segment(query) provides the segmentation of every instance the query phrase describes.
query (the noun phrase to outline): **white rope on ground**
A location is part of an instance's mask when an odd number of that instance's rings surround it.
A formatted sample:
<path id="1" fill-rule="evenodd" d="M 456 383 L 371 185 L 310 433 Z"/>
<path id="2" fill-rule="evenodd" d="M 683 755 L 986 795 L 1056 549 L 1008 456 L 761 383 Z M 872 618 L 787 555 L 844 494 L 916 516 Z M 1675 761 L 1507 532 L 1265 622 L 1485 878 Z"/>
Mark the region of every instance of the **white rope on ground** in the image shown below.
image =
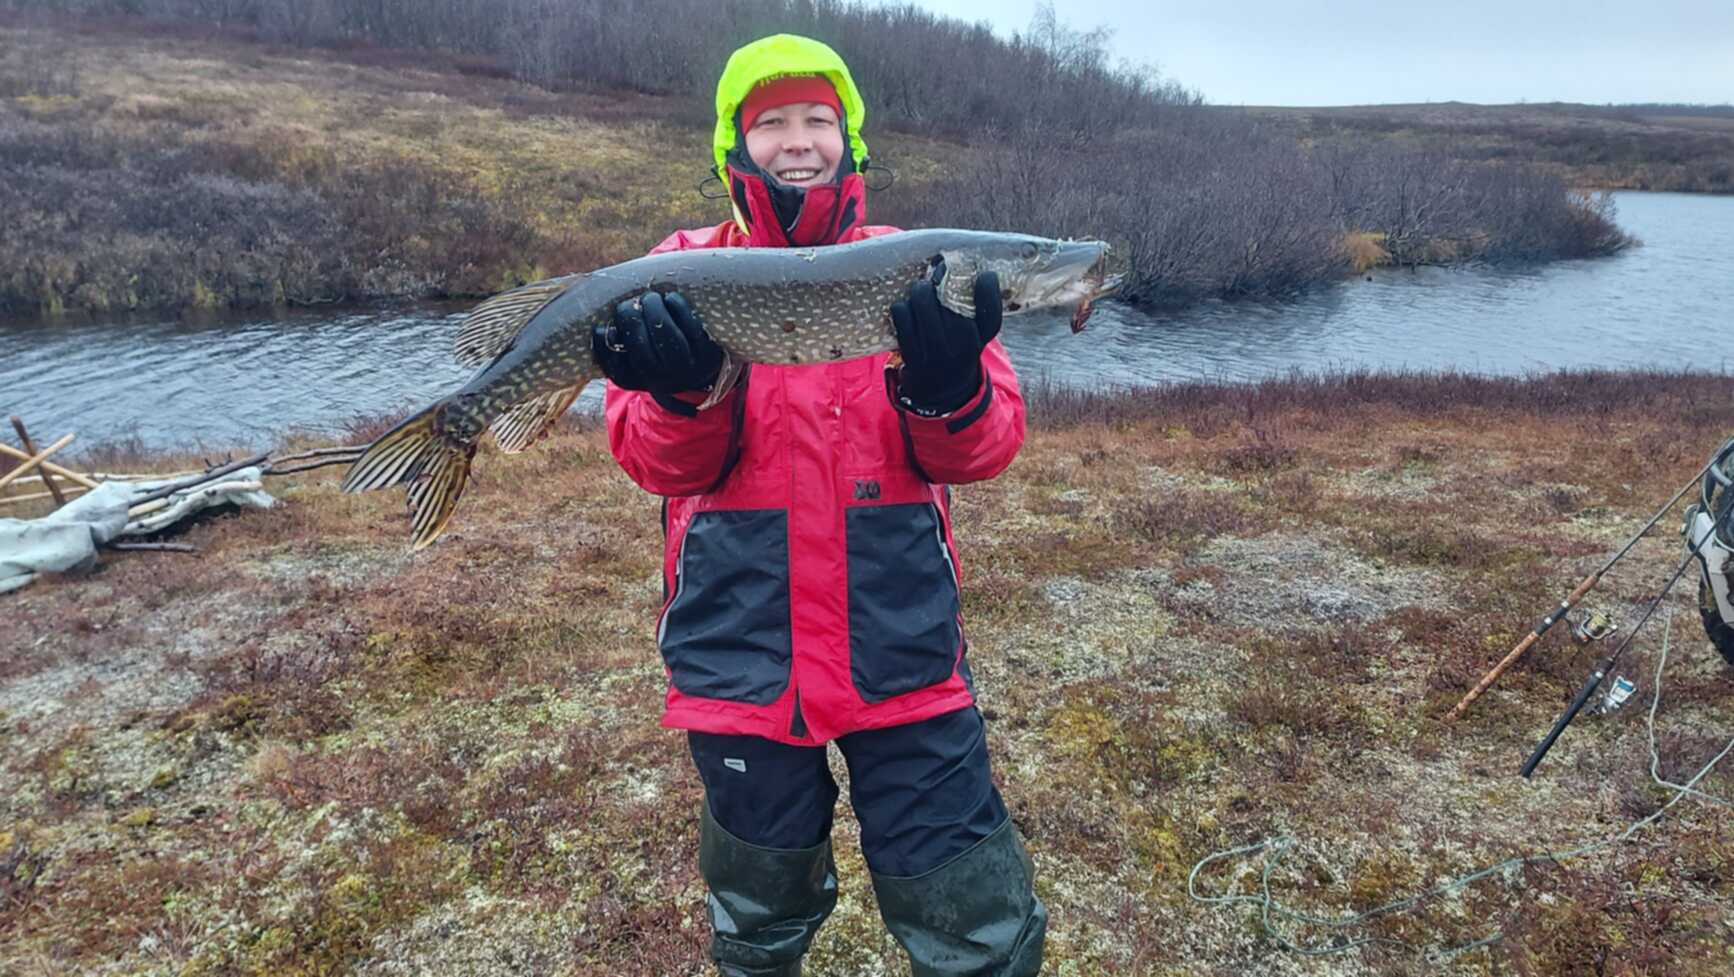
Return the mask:
<path id="1" fill-rule="evenodd" d="M 1668 635 L 1665 629 L 1662 651 L 1658 661 L 1655 679 L 1655 689 L 1647 720 L 1648 739 L 1651 759 L 1650 772 L 1653 780 L 1662 787 L 1678 792 L 1676 797 L 1689 795 L 1711 804 L 1727 808 L 1734 808 L 1734 803 L 1697 790 L 1693 786 L 1734 748 L 1734 740 L 1686 785 L 1679 785 L 1663 779 L 1659 773 L 1660 760 L 1656 737 L 1655 718 L 1659 705 L 1663 671 L 1668 655 Z M 1666 623 L 1671 627 L 1671 615 Z M 1659 816 L 1659 811 L 1651 817 Z"/>
<path id="2" fill-rule="evenodd" d="M 1374 919 L 1412 909 L 1434 898 L 1456 892 L 1485 877 L 1507 873 L 1534 862 L 1561 862 L 1593 853 L 1627 841 L 1658 819 L 1679 800 L 1692 797 L 1720 807 L 1734 808 L 1734 803 L 1695 789 L 1734 748 L 1734 739 L 1684 784 L 1675 784 L 1660 777 L 1655 721 L 1662 690 L 1662 676 L 1669 654 L 1672 614 L 1667 616 L 1647 726 L 1653 782 L 1674 793 L 1659 809 L 1612 837 L 1570 850 L 1509 859 L 1452 880 L 1412 896 L 1396 900 L 1361 913 L 1329 917 L 1312 916 L 1284 906 L 1272 893 L 1271 876 L 1289 851 L 1299 843 L 1293 836 L 1282 836 L 1212 854 L 1197 862 L 1188 877 L 1187 894 L 1193 901 L 1207 905 L 1253 904 L 1259 907 L 1262 926 L 1267 936 L 1286 950 L 1308 956 L 1330 955 L 1378 942 L 1416 950 L 1402 940 L 1370 935 L 1341 935 L 1319 943 L 1303 944 L 1287 936 L 1276 921 L 1337 930 L 1362 926 Z M 1263 851 L 1265 856 L 1258 894 L 1202 895 L 1197 890 L 1198 875 L 1212 863 Z M 1483 938 L 1455 946 L 1428 950 L 1424 954 L 1431 962 L 1443 962 L 1499 941 L 1504 934 L 1497 931 Z"/>

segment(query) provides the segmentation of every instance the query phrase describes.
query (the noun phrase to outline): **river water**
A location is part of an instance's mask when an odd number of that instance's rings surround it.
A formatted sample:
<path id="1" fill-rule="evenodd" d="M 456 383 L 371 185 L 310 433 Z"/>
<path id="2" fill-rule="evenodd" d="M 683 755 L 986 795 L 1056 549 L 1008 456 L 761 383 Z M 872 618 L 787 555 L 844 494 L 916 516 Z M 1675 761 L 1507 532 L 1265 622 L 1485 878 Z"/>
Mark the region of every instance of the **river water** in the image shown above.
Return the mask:
<path id="1" fill-rule="evenodd" d="M 1076 337 L 1060 319 L 1008 318 L 1003 336 L 1021 373 L 1084 385 L 1145 383 L 1183 379 L 1250 380 L 1295 369 L 1314 371 L 1364 367 L 1518 374 L 1566 368 L 1658 367 L 1726 372 L 1734 365 L 1734 197 L 1621 192 L 1617 198 L 1620 224 L 1644 244 L 1616 257 L 1510 269 L 1465 268 L 1380 271 L 1282 303 L 1216 303 L 1154 316 L 1108 302 Z M 0 413 L 22 414 L 40 442 L 76 430 L 83 444 L 133 436 L 150 446 L 268 447 L 289 427 L 336 434 L 346 418 L 419 406 L 461 384 L 471 372 L 454 364 L 448 352 L 467 305 L 337 311 L 313 310 L 195 319 L 145 318 L 0 324 Z"/>

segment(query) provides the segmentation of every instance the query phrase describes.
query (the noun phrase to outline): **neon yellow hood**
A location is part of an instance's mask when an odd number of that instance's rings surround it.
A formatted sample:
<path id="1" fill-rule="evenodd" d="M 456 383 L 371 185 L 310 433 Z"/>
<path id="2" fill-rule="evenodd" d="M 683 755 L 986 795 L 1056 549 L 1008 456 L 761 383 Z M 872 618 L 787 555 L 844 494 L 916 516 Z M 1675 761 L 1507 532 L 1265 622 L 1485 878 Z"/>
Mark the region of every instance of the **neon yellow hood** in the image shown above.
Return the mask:
<path id="1" fill-rule="evenodd" d="M 860 134 L 865 120 L 865 106 L 845 63 L 832 48 L 816 40 L 792 34 L 776 34 L 747 44 L 732 54 L 719 80 L 716 95 L 717 120 L 712 142 L 717 175 L 726 177 L 726 155 L 737 143 L 736 116 L 739 107 L 753 88 L 765 81 L 789 75 L 814 75 L 827 78 L 835 89 L 844 110 L 851 155 L 857 171 L 861 171 L 867 157 L 867 147 Z"/>

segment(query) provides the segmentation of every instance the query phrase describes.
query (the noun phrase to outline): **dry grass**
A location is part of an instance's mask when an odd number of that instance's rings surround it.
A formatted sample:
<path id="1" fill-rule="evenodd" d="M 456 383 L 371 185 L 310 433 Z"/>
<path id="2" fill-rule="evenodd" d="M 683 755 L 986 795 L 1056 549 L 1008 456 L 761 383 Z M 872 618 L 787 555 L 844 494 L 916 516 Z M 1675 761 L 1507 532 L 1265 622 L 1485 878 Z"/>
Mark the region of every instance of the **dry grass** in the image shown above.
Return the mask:
<path id="1" fill-rule="evenodd" d="M 1383 246 L 1383 234 L 1368 232 L 1355 232 L 1347 236 L 1345 243 L 1352 271 L 1359 273 L 1391 263 L 1391 256 Z"/>
<path id="2" fill-rule="evenodd" d="M 640 255 L 671 230 L 726 220 L 727 204 L 703 199 L 696 189 L 709 168 L 710 128 L 682 98 L 554 92 L 470 69 L 451 58 L 374 50 L 312 51 L 98 21 L 46 28 L 0 14 L 0 90 L 15 95 L 0 102 L 0 163 L 17 168 L 17 186 L 0 186 L 14 234 L 0 252 L 0 308 L 18 312 L 298 303 L 488 294 L 530 280 L 597 267 Z M 942 149 L 920 136 L 876 136 L 875 157 L 905 165 L 918 185 Z M 52 65 L 69 83 L 45 89 L 30 84 Z"/>
<path id="3" fill-rule="evenodd" d="M 1030 443 L 1005 477 L 957 491 L 973 659 L 1000 780 L 1033 849 L 1052 914 L 1051 968 L 1056 974 L 1379 974 L 1436 972 L 1388 945 L 1317 960 L 1285 955 L 1262 939 L 1251 914 L 1191 905 L 1183 889 L 1191 865 L 1211 851 L 1290 831 L 1309 843 L 1279 880 L 1289 898 L 1318 913 L 1367 908 L 1505 857 L 1597 839 L 1652 808 L 1637 711 L 1579 720 L 1529 786 L 1514 771 L 1596 655 L 1554 632 L 1456 727 L 1441 720 L 1458 695 L 1700 462 L 1706 432 L 1734 425 L 1734 380 L 1602 375 L 1516 381 L 1358 376 L 1242 387 L 1175 387 L 1086 401 L 1038 391 Z M 284 508 L 208 520 L 188 532 L 200 556 L 111 555 L 94 575 L 54 580 L 9 597 L 0 630 L 0 774 L 13 786 L 0 800 L 0 969 L 10 973 L 463 973 L 704 974 L 702 896 L 693 861 L 698 788 L 679 735 L 656 727 L 664 680 L 651 640 L 659 553 L 656 507 L 616 470 L 598 433 L 570 424 L 537 451 L 509 458 L 487 450 L 453 532 L 412 560 L 397 496 L 344 497 L 318 472 L 274 484 Z M 1480 884 L 1461 897 L 1378 925 L 1376 934 L 1427 948 L 1503 930 L 1504 942 L 1454 962 L 1454 973 L 1725 973 L 1734 883 L 1726 816 L 1688 806 L 1617 853 Z M 1679 648 L 1662 717 L 1668 771 L 1696 769 L 1729 728 L 1734 678 L 1696 635 L 1687 594 L 1677 594 Z M 845 898 L 813 951 L 812 974 L 891 974 L 904 966 L 876 919 L 847 813 L 838 822 Z M 1621 615 L 1646 596 L 1677 548 L 1664 526 L 1589 601 Z M 1206 885 L 1248 884 L 1251 860 L 1217 869 Z M 1655 635 L 1641 640 L 1627 674 L 1647 676 Z"/>
<path id="4" fill-rule="evenodd" d="M 64 241 L 54 237 L 52 215 L 19 215 L 33 245 L 30 258 L 7 278 L 8 302 L 48 308 L 250 304 L 388 295 L 486 294 L 518 282 L 617 261 L 644 252 L 662 229 L 721 218 L 691 190 L 708 142 L 701 127 L 670 122 L 668 106 L 647 99 L 635 117 L 591 118 L 603 100 L 556 96 L 530 86 L 401 64 L 377 65 L 212 38 L 137 37 L 123 32 L 0 28 L 0 51 L 31 52 L 22 63 L 0 57 L 0 77 L 13 77 L 44 58 L 75 71 L 75 92 L 9 99 L 5 123 L 26 130 L 15 140 L 41 154 L 38 182 L 99 175 L 88 194 L 140 179 L 157 183 L 159 194 L 187 196 L 181 211 L 205 209 L 214 234 L 227 235 L 227 197 L 267 228 L 261 235 L 222 239 L 235 254 L 205 257 L 174 215 L 149 213 L 139 204 L 112 200 L 84 219 L 103 233 Z M 180 266 L 156 270 L 156 238 L 180 244 Z M 140 283 L 104 269 L 117 261 L 152 278 Z M 342 237 L 322 246 L 332 220 L 346 225 Z M 414 214 L 414 227 L 398 227 L 387 211 Z M 204 183 L 181 189 L 186 173 Z M 326 252 L 302 254 L 304 244 Z"/>

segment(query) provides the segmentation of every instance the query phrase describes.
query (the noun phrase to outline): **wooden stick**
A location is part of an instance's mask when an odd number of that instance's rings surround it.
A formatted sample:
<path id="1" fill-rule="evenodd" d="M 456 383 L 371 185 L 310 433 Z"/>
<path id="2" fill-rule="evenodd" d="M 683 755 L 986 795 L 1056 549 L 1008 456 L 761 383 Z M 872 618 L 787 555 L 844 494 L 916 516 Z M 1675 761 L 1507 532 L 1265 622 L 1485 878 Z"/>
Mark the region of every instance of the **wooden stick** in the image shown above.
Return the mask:
<path id="1" fill-rule="evenodd" d="M 237 481 L 197 486 L 203 492 L 256 491 L 263 488 L 263 483 L 255 480 L 237 480 Z M 129 521 L 169 508 L 173 502 L 169 497 L 151 499 L 129 508 L 128 513 Z"/>
<path id="2" fill-rule="evenodd" d="M 40 467 L 46 472 L 67 478 L 88 488 L 96 488 L 98 483 L 90 478 L 78 473 L 49 462 L 43 462 Z M 19 450 L 4 442 L 0 442 L 0 453 L 18 459 L 26 460 L 31 457 L 28 453 Z"/>
<path id="3" fill-rule="evenodd" d="M 269 454 L 260 454 L 251 458 L 230 463 L 195 477 L 157 489 L 135 501 L 135 507 L 154 500 L 164 498 L 191 487 L 211 481 L 240 469 L 260 464 L 269 458 Z"/>
<path id="4" fill-rule="evenodd" d="M 99 484 L 112 481 L 122 482 L 152 480 L 158 481 L 198 476 L 204 473 L 204 468 L 163 473 L 113 473 L 93 472 L 85 473 L 88 480 Z M 14 482 L 15 486 L 43 481 L 48 478 L 57 478 L 69 482 L 73 481 L 66 476 L 52 473 L 48 476 L 36 474 L 23 477 Z M 79 482 L 72 482 L 79 487 L 88 487 Z M 51 467 L 45 463 L 38 468 Z"/>
<path id="5" fill-rule="evenodd" d="M 146 503 L 130 507 L 127 514 L 129 521 L 168 508 L 170 504 L 166 498 L 152 500 Z"/>
<path id="6" fill-rule="evenodd" d="M 346 455 L 326 458 L 278 469 L 274 460 L 272 466 L 264 471 L 265 475 L 277 476 L 307 471 L 334 465 L 352 464 L 357 456 L 349 456 Z"/>
<path id="7" fill-rule="evenodd" d="M 27 431 L 25 424 L 19 415 L 10 415 L 10 422 L 20 438 L 21 444 L 25 451 L 34 454 L 36 450 L 35 446 Z M 57 508 L 65 504 L 66 500 L 58 486 L 44 476 L 47 486 L 55 501 Z"/>
<path id="8" fill-rule="evenodd" d="M 9 483 L 33 469 L 48 457 L 64 447 L 74 439 L 75 435 L 69 433 L 58 440 L 48 448 L 29 456 L 21 465 L 5 475 L 0 477 L 0 488 L 4 488 Z"/>
<path id="9" fill-rule="evenodd" d="M 15 480 L 12 484 L 16 487 L 48 481 L 55 477 L 51 475 L 47 476 L 39 474 L 33 474 Z"/>
<path id="10" fill-rule="evenodd" d="M 366 451 L 369 445 L 357 445 L 353 446 L 342 446 L 314 449 L 278 458 L 272 458 L 273 463 L 304 460 L 310 458 L 334 455 L 358 455 Z"/>
<path id="11" fill-rule="evenodd" d="M 54 493 L 42 492 L 23 495 L 0 497 L 0 507 L 28 501 L 38 500 L 51 497 Z M 88 490 L 80 486 L 74 486 L 67 489 L 69 491 L 82 494 Z M 65 503 L 57 501 L 57 505 Z"/>
<path id="12" fill-rule="evenodd" d="M 113 542 L 106 544 L 108 548 L 116 550 L 184 552 L 197 552 L 197 548 L 193 545 L 181 543 Z"/>
<path id="13" fill-rule="evenodd" d="M 170 472 L 130 473 L 112 473 L 92 472 L 88 473 L 89 477 L 99 482 L 106 481 L 128 481 L 157 480 L 192 477 L 203 474 L 204 469 L 188 469 Z"/>

